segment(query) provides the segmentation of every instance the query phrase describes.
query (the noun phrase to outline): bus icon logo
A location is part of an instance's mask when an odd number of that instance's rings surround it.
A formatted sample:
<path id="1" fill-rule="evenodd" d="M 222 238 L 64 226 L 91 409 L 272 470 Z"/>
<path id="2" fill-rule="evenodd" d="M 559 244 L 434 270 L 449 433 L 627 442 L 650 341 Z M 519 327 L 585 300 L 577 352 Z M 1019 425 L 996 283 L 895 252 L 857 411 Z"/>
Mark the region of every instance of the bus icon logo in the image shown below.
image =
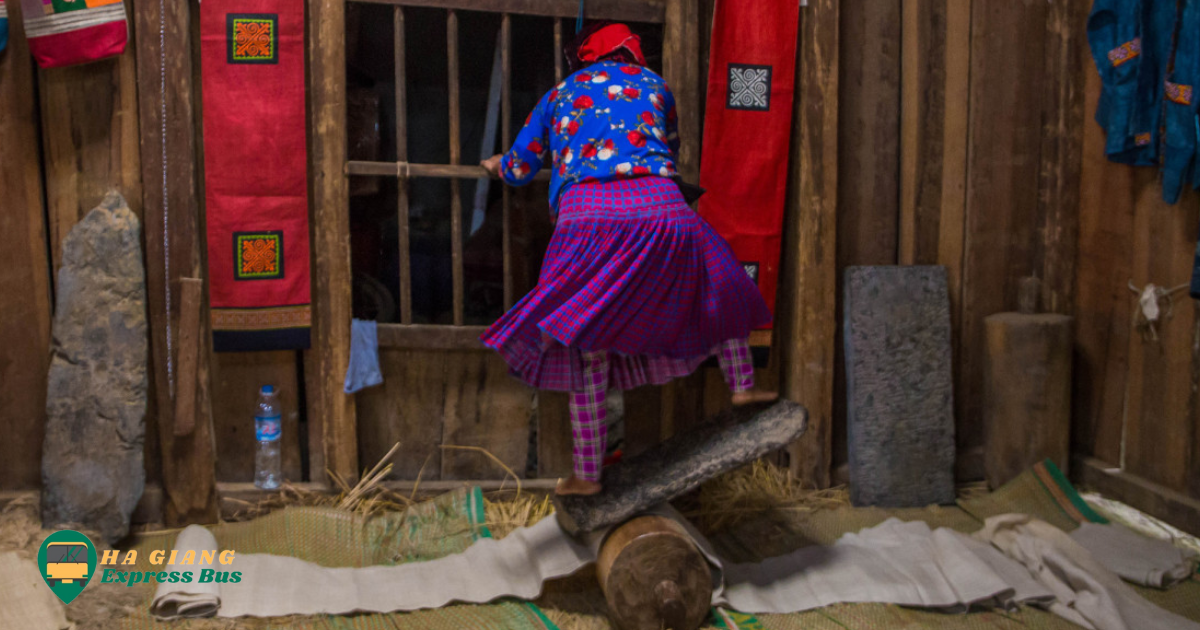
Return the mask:
<path id="1" fill-rule="evenodd" d="M 63 530 L 52 533 L 43 543 L 38 554 L 38 565 L 44 580 L 58 598 L 68 604 L 78 596 L 94 574 L 97 563 L 97 554 L 94 546 L 88 537 L 74 530 Z"/>

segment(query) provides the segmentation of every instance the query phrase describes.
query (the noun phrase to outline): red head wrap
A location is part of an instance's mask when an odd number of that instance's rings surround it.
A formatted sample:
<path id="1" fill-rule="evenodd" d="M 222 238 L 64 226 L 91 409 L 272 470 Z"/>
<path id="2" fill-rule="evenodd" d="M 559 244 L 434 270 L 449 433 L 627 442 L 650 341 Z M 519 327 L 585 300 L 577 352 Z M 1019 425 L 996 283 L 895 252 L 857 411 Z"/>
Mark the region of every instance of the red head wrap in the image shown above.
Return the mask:
<path id="1" fill-rule="evenodd" d="M 582 67 L 610 56 L 629 57 L 640 65 L 645 65 L 646 61 L 640 46 L 640 38 L 631 32 L 626 25 L 618 23 L 608 23 L 590 33 L 581 33 L 583 39 L 574 55 L 575 59 L 571 59 L 570 48 L 568 46 L 568 59 L 571 63 L 572 70 L 579 69 L 574 66 Z"/>

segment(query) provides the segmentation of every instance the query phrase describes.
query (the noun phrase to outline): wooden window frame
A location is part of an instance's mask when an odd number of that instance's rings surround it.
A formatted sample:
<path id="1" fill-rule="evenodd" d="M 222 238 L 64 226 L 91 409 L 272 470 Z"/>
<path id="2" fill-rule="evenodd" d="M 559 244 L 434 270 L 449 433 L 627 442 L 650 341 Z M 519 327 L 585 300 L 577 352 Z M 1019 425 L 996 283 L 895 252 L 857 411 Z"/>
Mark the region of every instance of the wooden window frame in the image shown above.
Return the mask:
<path id="1" fill-rule="evenodd" d="M 576 17 L 579 4 L 574 0 L 346 0 L 360 4 L 388 5 L 393 7 L 396 120 L 396 162 L 347 160 L 344 173 L 348 176 L 395 177 L 398 181 L 398 195 L 400 278 L 400 323 L 378 324 L 378 342 L 380 348 L 434 350 L 476 350 L 484 348 L 478 339 L 488 327 L 464 325 L 465 285 L 463 266 L 462 201 L 459 186 L 450 186 L 452 286 L 453 290 L 452 325 L 414 324 L 410 254 L 408 182 L 415 178 L 437 178 L 455 180 L 473 180 L 489 177 L 483 167 L 461 163 L 459 54 L 458 49 L 458 10 L 500 14 L 501 82 L 501 143 L 505 147 L 511 146 L 511 16 L 515 14 L 554 18 L 554 50 L 556 80 L 562 80 L 564 72 L 561 52 L 563 39 L 561 18 Z M 450 159 L 448 164 L 409 163 L 407 152 L 407 93 L 405 59 L 405 9 L 411 7 L 446 9 L 449 130 Z M 588 18 L 626 20 L 664 25 L 665 40 L 669 2 L 665 0 L 610 0 L 602 3 L 594 2 L 587 7 Z M 505 186 L 502 199 L 502 243 L 504 306 L 507 311 L 515 303 L 511 239 L 511 191 Z M 549 170 L 543 169 L 534 179 L 549 180 Z M 664 49 L 664 64 L 680 67 L 687 65 L 682 58 L 676 64 L 667 64 Z M 675 46 L 676 54 L 682 55 L 683 47 Z"/>

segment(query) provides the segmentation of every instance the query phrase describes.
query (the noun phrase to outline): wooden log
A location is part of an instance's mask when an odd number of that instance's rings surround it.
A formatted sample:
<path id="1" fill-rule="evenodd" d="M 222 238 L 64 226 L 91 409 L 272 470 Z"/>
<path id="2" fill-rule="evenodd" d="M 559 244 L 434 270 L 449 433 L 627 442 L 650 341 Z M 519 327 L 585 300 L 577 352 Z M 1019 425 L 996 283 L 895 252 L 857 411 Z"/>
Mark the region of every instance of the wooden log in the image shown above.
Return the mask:
<path id="1" fill-rule="evenodd" d="M 310 136 L 311 222 L 313 261 L 313 303 L 314 307 L 313 348 L 306 352 L 305 365 L 308 406 L 310 470 L 313 480 L 326 480 L 326 469 L 352 484 L 358 475 L 358 453 L 354 397 L 343 393 L 344 378 L 349 362 L 352 310 L 352 276 L 349 241 L 348 182 L 344 174 L 347 154 L 345 127 L 346 116 L 345 3 L 341 0 L 308 0 L 309 100 L 312 132 Z"/>
<path id="2" fill-rule="evenodd" d="M 621 522 L 644 510 L 690 491 L 711 478 L 750 462 L 799 438 L 807 427 L 807 412 L 803 406 L 786 399 L 769 406 L 757 405 L 734 408 L 707 425 L 679 434 L 638 456 L 623 460 L 604 470 L 603 488 L 598 494 L 587 496 L 555 496 L 556 516 L 562 528 L 573 535 L 589 532 Z"/>
<path id="3" fill-rule="evenodd" d="M 986 479 L 992 488 L 997 488 L 1048 457 L 1063 470 L 1069 462 L 1069 446 L 1072 343 L 1070 316 L 1054 314 L 1001 313 L 985 318 L 986 352 L 984 363 L 983 417 Z"/>
<path id="4" fill-rule="evenodd" d="M 176 383 L 174 434 L 178 437 L 190 435 L 195 428 L 197 379 L 201 344 L 201 317 L 203 279 L 197 278 L 181 278 L 179 282 L 180 296 L 180 324 L 178 338 L 177 359 L 178 377 Z"/>
<path id="5" fill-rule="evenodd" d="M 42 190 L 42 175 L 38 146 L 38 117 L 33 64 L 24 33 L 20 2 L 9 2 L 10 37 L 7 49 L 0 56 L 0 146 L 5 147 L 0 153 L 0 270 L 0 320 L 6 324 L 0 328 L 0 381 L 0 407 L 4 415 L 4 438 L 0 440 L 0 490 L 40 487 L 42 444 L 46 420 L 46 394 L 51 342 L 51 289 Z"/>
<path id="6" fill-rule="evenodd" d="M 148 306 L 151 336 L 152 378 L 165 499 L 164 520 L 168 526 L 214 522 L 218 517 L 209 377 L 210 350 L 207 308 L 201 313 L 201 346 L 197 366 L 195 428 L 188 436 L 174 435 L 174 360 L 167 343 L 178 333 L 178 295 L 171 295 L 175 278 L 202 276 L 198 166 L 200 159 L 196 133 L 193 46 L 195 42 L 195 19 L 186 3 L 168 3 L 162 6 L 152 3 L 137 3 L 133 10 L 134 30 L 144 36 L 136 38 L 141 153 L 148 158 L 142 161 L 144 229 L 146 245 Z M 165 37 L 158 38 L 160 23 L 165 29 Z"/>
<path id="7" fill-rule="evenodd" d="M 829 486 L 832 458 L 832 422 L 835 365 L 834 352 L 836 309 L 836 246 L 838 90 L 838 36 L 839 10 L 837 0 L 812 0 L 801 14 L 788 197 L 785 222 L 782 285 L 790 287 L 779 296 L 783 311 L 776 317 L 781 329 L 782 395 L 790 400 L 803 402 L 811 413 L 811 432 L 789 449 L 793 474 L 807 484 L 818 487 Z"/>
<path id="8" fill-rule="evenodd" d="M 623 630 L 696 630 L 704 620 L 710 608 L 713 589 L 711 571 L 706 560 L 679 524 L 663 516 L 642 516 L 627 522 L 609 533 L 602 545 L 596 563 L 598 580 L 607 600 L 610 617 Z"/>
<path id="9" fill-rule="evenodd" d="M 361 3 L 410 6 L 443 9 L 458 9 L 494 13 L 507 13 L 565 18 L 574 18 L 578 15 L 579 7 L 577 0 L 354 0 Z M 603 2 L 587 3 L 585 9 L 587 18 L 653 23 L 662 23 L 665 19 L 664 0 L 607 0 Z"/>

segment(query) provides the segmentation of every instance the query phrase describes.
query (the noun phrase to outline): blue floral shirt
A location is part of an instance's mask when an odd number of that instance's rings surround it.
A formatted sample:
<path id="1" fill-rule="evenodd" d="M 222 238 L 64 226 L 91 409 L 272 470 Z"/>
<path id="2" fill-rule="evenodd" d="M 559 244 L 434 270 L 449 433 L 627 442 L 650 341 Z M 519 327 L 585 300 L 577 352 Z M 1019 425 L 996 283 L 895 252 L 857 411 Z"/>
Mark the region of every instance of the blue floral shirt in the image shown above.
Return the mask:
<path id="1" fill-rule="evenodd" d="M 571 185 L 581 182 L 602 182 L 649 175 L 675 177 L 674 161 L 679 145 L 675 100 L 664 80 L 652 71 L 637 65 L 603 60 L 571 75 L 544 96 L 528 117 L 513 146 L 502 158 L 500 173 L 507 183 L 519 186 L 529 183 L 543 166 L 548 152 L 553 157 L 549 203 L 554 210 L 563 192 Z"/>

